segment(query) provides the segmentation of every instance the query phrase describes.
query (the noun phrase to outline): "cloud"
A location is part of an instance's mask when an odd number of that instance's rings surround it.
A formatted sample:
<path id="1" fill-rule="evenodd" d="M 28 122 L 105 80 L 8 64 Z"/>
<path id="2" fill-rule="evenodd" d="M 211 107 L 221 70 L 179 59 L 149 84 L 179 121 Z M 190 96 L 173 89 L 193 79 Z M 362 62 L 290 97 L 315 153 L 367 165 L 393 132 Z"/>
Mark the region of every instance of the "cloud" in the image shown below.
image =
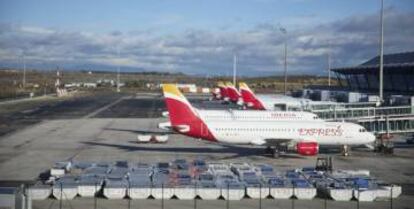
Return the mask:
<path id="1" fill-rule="evenodd" d="M 226 75 L 230 74 L 232 67 L 232 57 L 235 52 L 238 56 L 238 71 L 245 75 L 258 75 L 279 74 L 283 73 L 283 44 L 286 39 L 288 47 L 288 54 L 289 72 L 295 74 L 325 74 L 327 54 L 330 50 L 333 58 L 333 67 L 340 67 L 358 64 L 376 55 L 378 51 L 378 28 L 379 20 L 378 15 L 353 16 L 327 23 L 309 26 L 305 24 L 300 28 L 292 27 L 285 36 L 271 24 L 265 23 L 259 23 L 252 28 L 241 31 L 205 29 L 193 29 L 171 34 L 158 34 L 154 30 L 142 31 L 114 31 L 107 33 L 94 33 L 86 31 L 68 31 L 32 26 L 0 23 L 0 66 L 18 66 L 18 58 L 25 55 L 28 65 L 39 68 L 53 68 L 57 65 L 67 68 L 77 68 L 81 67 L 99 70 L 115 70 L 117 65 L 130 70 L 137 70 L 181 72 L 195 74 Z M 414 13 L 403 13 L 392 9 L 387 9 L 385 25 L 385 52 L 390 53 L 414 50 Z M 116 53 L 120 49 L 120 58 Z"/>

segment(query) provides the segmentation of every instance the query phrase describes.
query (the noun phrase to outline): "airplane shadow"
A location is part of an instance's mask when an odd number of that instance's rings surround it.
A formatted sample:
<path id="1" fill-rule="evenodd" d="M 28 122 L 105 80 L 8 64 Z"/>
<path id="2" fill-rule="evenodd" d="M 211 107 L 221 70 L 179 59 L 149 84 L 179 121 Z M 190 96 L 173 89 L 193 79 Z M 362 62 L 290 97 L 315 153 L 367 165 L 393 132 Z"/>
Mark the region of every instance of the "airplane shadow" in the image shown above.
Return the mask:
<path id="1" fill-rule="evenodd" d="M 264 154 L 264 148 L 258 147 L 242 147 L 238 146 L 218 144 L 221 146 L 216 148 L 208 147 L 172 147 L 166 144 L 151 144 L 151 146 L 140 145 L 135 141 L 130 141 L 131 145 L 126 145 L 109 143 L 105 143 L 89 141 L 87 142 L 81 142 L 87 145 L 96 146 L 100 146 L 111 147 L 131 152 L 141 151 L 174 153 L 179 152 L 185 153 L 204 154 L 212 154 L 210 155 L 219 154 L 235 154 L 230 156 L 226 156 L 219 159 L 229 159 L 241 157 L 256 156 L 260 156 L 272 158 L 272 156 Z M 301 159 L 304 157 L 294 154 L 287 153 L 280 156 L 282 158 L 290 158 Z"/>

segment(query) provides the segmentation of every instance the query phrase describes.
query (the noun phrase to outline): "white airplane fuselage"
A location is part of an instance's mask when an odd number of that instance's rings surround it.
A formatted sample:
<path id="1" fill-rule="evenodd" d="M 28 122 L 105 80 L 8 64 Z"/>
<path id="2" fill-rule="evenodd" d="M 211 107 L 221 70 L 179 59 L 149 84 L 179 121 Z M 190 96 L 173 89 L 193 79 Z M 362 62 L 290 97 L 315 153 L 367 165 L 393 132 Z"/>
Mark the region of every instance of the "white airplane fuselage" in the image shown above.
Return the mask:
<path id="1" fill-rule="evenodd" d="M 228 121 L 205 121 L 206 125 L 213 135 L 215 139 L 219 142 L 239 144 L 264 144 L 270 140 L 285 139 L 289 139 L 293 142 L 309 141 L 316 142 L 320 145 L 359 145 L 371 143 L 375 140 L 375 136 L 368 132 L 360 126 L 355 124 L 317 121 L 265 121 L 261 122 L 235 121 L 230 122 Z"/>
<path id="2" fill-rule="evenodd" d="M 278 107 L 285 106 L 287 110 L 304 110 L 311 109 L 313 105 L 314 106 L 318 106 L 322 105 L 331 106 L 336 104 L 338 103 L 326 101 L 314 101 L 309 99 L 301 98 L 296 98 L 288 96 L 282 95 L 264 95 L 258 94 L 260 95 L 256 95 L 257 99 L 262 103 L 266 110 L 274 110 Z"/>

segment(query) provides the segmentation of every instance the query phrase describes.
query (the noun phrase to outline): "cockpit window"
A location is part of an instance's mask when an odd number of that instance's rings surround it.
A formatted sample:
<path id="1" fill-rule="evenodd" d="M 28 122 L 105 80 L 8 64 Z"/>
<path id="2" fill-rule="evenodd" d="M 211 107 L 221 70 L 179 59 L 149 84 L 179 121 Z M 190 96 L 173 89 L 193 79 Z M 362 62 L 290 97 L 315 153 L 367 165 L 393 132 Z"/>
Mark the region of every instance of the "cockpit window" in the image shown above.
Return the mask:
<path id="1" fill-rule="evenodd" d="M 366 132 L 366 129 L 365 128 L 361 128 L 360 130 L 359 128 L 359 132 Z"/>

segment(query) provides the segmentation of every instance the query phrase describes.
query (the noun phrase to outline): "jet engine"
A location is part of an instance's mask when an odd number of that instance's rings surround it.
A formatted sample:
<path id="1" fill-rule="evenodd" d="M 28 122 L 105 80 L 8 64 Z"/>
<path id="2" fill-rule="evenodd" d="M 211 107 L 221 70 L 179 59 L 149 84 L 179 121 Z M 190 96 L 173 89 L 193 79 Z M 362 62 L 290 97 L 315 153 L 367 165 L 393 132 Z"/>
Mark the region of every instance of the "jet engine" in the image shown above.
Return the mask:
<path id="1" fill-rule="evenodd" d="M 308 156 L 312 156 L 317 155 L 319 150 L 319 146 L 317 142 L 300 142 L 296 144 L 296 148 L 297 152 L 301 155 Z"/>

